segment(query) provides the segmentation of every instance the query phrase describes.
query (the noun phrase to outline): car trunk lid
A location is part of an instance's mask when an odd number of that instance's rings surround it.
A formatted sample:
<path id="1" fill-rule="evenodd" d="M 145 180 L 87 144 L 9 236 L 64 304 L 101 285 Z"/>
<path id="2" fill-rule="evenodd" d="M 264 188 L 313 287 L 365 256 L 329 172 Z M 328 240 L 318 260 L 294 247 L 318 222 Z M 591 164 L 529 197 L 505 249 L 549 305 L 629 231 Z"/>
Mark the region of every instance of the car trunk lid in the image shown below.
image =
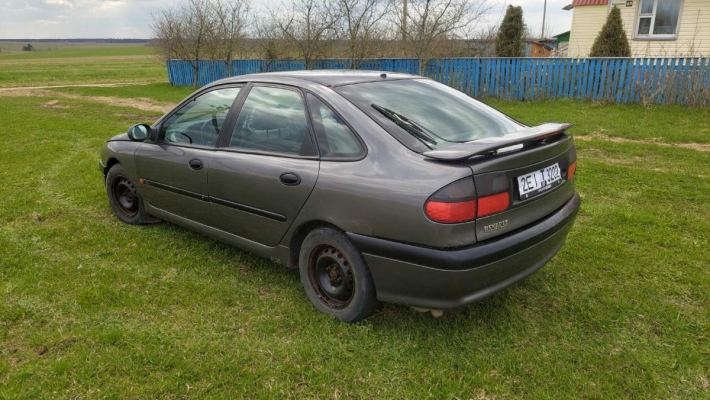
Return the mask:
<path id="1" fill-rule="evenodd" d="M 577 158 L 572 137 L 563 132 L 572 124 L 545 124 L 503 137 L 487 139 L 449 146 L 440 150 L 433 150 L 423 155 L 442 161 L 464 163 L 472 169 L 480 214 L 486 198 L 492 199 L 507 195 L 509 200 L 508 206 L 502 211 L 478 216 L 475 225 L 477 241 L 484 241 L 521 228 L 543 218 L 563 206 L 574 194 L 573 178 L 568 179 L 568 171 Z"/>

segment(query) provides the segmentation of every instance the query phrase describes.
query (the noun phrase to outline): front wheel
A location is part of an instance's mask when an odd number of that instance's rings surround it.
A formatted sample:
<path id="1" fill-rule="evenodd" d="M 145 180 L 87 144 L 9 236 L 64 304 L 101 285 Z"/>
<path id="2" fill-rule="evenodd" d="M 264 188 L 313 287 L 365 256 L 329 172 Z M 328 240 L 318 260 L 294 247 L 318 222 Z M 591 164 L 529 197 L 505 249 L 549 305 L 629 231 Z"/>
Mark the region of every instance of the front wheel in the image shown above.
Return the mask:
<path id="1" fill-rule="evenodd" d="M 107 173 L 105 182 L 108 199 L 113 212 L 123 222 L 134 225 L 154 223 L 159 222 L 160 220 L 146 213 L 143 206 L 142 200 L 134 184 L 130 179 L 127 172 L 120 164 L 115 164 Z"/>
<path id="2" fill-rule="evenodd" d="M 376 298 L 375 286 L 369 270 L 363 257 L 348 238 L 340 231 L 333 228 L 323 227 L 314 230 L 307 235 L 300 250 L 299 265 L 301 280 L 307 295 L 315 307 L 320 311 L 346 322 L 357 322 L 373 314 L 379 304 Z"/>

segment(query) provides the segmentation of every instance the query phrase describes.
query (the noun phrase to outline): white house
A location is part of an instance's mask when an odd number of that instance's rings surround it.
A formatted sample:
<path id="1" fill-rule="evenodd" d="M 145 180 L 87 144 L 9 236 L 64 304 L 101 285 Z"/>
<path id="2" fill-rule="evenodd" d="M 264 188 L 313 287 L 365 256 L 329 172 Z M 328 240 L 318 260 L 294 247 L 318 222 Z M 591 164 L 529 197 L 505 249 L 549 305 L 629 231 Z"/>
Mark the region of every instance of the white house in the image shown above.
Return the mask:
<path id="1" fill-rule="evenodd" d="M 620 9 L 622 18 L 631 47 L 632 56 L 639 57 L 710 56 L 710 0 L 574 0 L 573 3 L 564 8 L 573 12 L 568 54 L 571 57 L 583 57 L 588 56 L 594 41 L 605 22 L 611 7 L 615 6 Z"/>

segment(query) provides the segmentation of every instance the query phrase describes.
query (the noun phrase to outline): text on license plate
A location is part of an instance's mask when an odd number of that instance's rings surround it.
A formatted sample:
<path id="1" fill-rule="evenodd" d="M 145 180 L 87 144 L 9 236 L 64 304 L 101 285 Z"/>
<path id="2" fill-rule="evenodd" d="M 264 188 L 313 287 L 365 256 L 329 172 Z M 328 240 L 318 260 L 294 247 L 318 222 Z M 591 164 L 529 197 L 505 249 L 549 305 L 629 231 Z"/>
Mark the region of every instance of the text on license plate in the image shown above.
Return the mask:
<path id="1" fill-rule="evenodd" d="M 526 199 L 550 189 L 560 183 L 561 183 L 561 173 L 558 163 L 533 172 L 523 175 L 517 177 L 520 199 Z"/>

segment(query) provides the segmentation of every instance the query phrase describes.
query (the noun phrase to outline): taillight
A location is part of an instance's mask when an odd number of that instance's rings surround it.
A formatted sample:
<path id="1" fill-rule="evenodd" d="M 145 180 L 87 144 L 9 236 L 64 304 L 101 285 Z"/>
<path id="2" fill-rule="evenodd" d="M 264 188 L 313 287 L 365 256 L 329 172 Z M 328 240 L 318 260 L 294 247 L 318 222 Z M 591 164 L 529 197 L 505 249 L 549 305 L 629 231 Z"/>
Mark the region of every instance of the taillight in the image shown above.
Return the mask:
<path id="1" fill-rule="evenodd" d="M 478 207 L 477 217 L 482 217 L 504 211 L 509 207 L 510 203 L 510 197 L 508 192 L 503 192 L 497 194 L 478 198 Z"/>
<path id="2" fill-rule="evenodd" d="M 476 219 L 476 203 L 473 179 L 469 177 L 455 182 L 446 186 L 432 195 L 425 205 L 425 212 L 427 216 L 435 222 L 446 223 L 458 223 L 470 221 Z"/>
<path id="3" fill-rule="evenodd" d="M 475 219 L 476 215 L 476 200 L 467 200 L 469 201 L 455 202 L 448 202 L 428 201 L 426 204 L 426 212 L 429 217 L 436 222 L 449 223 L 456 223 L 469 221 Z"/>
<path id="4" fill-rule="evenodd" d="M 570 181 L 574 176 L 576 172 L 576 168 L 577 162 L 575 161 L 568 166 L 567 173 L 567 180 Z"/>
<path id="5" fill-rule="evenodd" d="M 504 211 L 510 206 L 510 196 L 507 190 L 507 180 L 491 179 L 489 183 L 498 182 L 494 185 L 499 190 L 506 186 L 506 191 L 476 198 L 473 179 L 466 178 L 446 186 L 431 196 L 425 205 L 425 213 L 432 221 L 443 223 L 459 223 L 471 221 L 475 219 Z"/>

